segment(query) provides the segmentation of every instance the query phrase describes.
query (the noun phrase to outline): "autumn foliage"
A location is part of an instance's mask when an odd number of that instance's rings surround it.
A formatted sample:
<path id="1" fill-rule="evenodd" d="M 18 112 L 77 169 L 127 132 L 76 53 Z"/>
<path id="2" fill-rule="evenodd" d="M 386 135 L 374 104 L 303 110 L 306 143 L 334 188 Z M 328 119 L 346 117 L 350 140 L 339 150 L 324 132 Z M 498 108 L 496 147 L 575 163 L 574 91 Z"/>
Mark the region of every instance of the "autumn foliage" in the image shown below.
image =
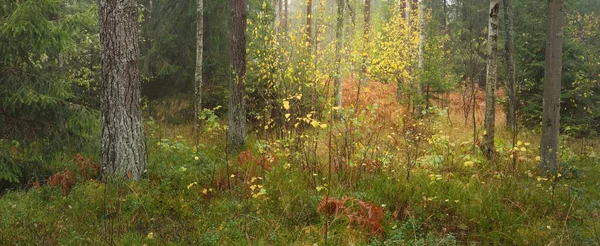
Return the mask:
<path id="1" fill-rule="evenodd" d="M 321 214 L 325 214 L 330 216 L 345 217 L 348 221 L 348 226 L 351 227 L 355 226 L 369 232 L 371 236 L 383 236 L 384 229 L 382 225 L 383 215 L 384 210 L 381 206 L 354 198 L 344 196 L 340 200 L 332 197 L 324 197 L 321 201 L 317 210 Z"/>

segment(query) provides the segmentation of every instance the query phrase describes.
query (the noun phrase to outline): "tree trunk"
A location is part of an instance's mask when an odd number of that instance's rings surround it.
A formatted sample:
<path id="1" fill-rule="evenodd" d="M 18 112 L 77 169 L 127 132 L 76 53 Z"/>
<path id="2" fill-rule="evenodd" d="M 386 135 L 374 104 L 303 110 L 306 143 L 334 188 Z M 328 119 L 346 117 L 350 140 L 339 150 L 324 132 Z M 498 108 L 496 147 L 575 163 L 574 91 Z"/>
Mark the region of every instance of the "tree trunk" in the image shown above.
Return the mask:
<path id="1" fill-rule="evenodd" d="M 412 9 L 411 2 L 413 0 L 405 0 L 405 20 L 408 27 L 410 28 L 411 24 L 411 13 Z"/>
<path id="2" fill-rule="evenodd" d="M 195 78 L 194 97 L 195 101 L 194 106 L 194 126 L 193 130 L 194 140 L 197 145 L 199 141 L 200 118 L 200 114 L 202 109 L 202 90 L 203 80 L 202 76 L 203 60 L 203 26 L 204 28 L 203 19 L 203 0 L 197 0 L 197 28 L 196 53 L 196 59 Z"/>
<path id="3" fill-rule="evenodd" d="M 369 44 L 370 23 L 371 17 L 370 18 L 371 6 L 371 0 L 365 0 L 364 7 L 364 31 L 363 35 L 364 39 L 363 48 L 363 60 L 361 66 L 361 84 L 364 84 L 363 85 L 367 83 L 367 64 L 368 54 L 367 56 Z M 360 89 L 360 84 L 358 88 Z"/>
<path id="4" fill-rule="evenodd" d="M 418 59 L 419 81 L 417 84 L 417 93 L 419 94 L 419 98 L 416 103 L 417 109 L 417 114 L 420 114 L 423 108 L 423 104 L 422 100 L 424 99 L 423 86 L 426 83 L 423 79 L 423 75 L 425 71 L 424 64 L 424 47 L 426 36 L 425 31 L 426 33 L 425 26 L 425 9 L 424 0 L 418 0 L 419 22 L 419 44 L 418 48 L 419 50 Z"/>
<path id="5" fill-rule="evenodd" d="M 288 26 L 289 6 L 288 1 L 290 0 L 283 0 L 284 2 L 284 13 L 283 24 L 283 28 L 284 34 L 286 34 L 287 36 Z"/>
<path id="6" fill-rule="evenodd" d="M 488 52 L 487 65 L 486 88 L 486 103 L 484 125 L 485 132 L 483 137 L 483 141 L 481 147 L 484 155 L 490 160 L 493 156 L 495 151 L 494 142 L 495 112 L 495 94 L 497 75 L 497 56 L 498 24 L 499 0 L 490 0 L 489 22 L 488 31 Z"/>
<path id="7" fill-rule="evenodd" d="M 344 10 L 345 6 L 344 4 L 344 0 L 337 0 L 337 12 L 336 33 L 335 60 L 337 71 L 334 80 L 335 97 L 334 106 L 339 108 L 341 112 L 342 104 L 342 80 L 341 82 L 342 72 L 341 60 L 343 45 L 343 37 L 344 15 Z"/>
<path id="8" fill-rule="evenodd" d="M 246 130 L 245 88 L 246 51 L 246 30 L 247 18 L 246 0 L 231 0 L 232 16 L 232 65 L 234 72 L 233 80 L 230 86 L 231 93 L 230 93 L 228 113 L 227 149 L 229 153 L 237 152 L 243 148 L 245 144 Z"/>
<path id="9" fill-rule="evenodd" d="M 308 44 L 309 49 L 309 51 L 311 46 L 312 48 L 312 37 L 311 39 L 312 33 L 312 0 L 306 0 L 306 36 Z"/>
<path id="10" fill-rule="evenodd" d="M 102 111 L 101 156 L 101 175 L 104 180 L 127 177 L 136 180 L 141 179 L 146 167 L 146 149 L 143 131 L 142 115 L 140 106 L 141 96 L 140 91 L 139 50 L 138 10 L 136 0 L 99 0 L 100 34 L 102 50 L 101 56 L 102 70 L 102 95 L 101 99 Z"/>
<path id="11" fill-rule="evenodd" d="M 540 170 L 544 172 L 548 172 L 554 175 L 559 171 L 558 155 L 559 145 L 558 147 L 559 138 L 560 116 L 560 94 L 562 74 L 563 25 L 563 18 L 564 0 L 548 0 L 548 7 L 547 38 L 546 42 L 545 63 L 544 95 L 541 144 L 540 151 L 541 161 L 539 165 Z"/>
<path id="12" fill-rule="evenodd" d="M 506 87 L 507 96 L 506 119 L 506 125 L 507 129 L 516 130 L 516 107 L 516 81 L 514 55 L 514 42 L 513 25 L 512 4 L 512 0 L 503 0 L 503 5 L 504 11 L 506 35 L 505 36 L 505 57 L 507 69 L 507 74 L 508 82 L 505 87 Z"/>

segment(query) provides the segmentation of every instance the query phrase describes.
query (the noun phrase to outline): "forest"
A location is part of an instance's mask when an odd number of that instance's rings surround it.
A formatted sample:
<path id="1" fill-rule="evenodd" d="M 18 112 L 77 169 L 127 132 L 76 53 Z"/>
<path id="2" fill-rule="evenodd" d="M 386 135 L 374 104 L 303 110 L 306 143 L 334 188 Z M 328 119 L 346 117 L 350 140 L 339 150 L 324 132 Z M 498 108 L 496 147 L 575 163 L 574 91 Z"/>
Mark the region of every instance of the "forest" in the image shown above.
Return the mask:
<path id="1" fill-rule="evenodd" d="M 0 245 L 528 245 L 600 245 L 600 0 L 113 0 L 0 0 Z"/>

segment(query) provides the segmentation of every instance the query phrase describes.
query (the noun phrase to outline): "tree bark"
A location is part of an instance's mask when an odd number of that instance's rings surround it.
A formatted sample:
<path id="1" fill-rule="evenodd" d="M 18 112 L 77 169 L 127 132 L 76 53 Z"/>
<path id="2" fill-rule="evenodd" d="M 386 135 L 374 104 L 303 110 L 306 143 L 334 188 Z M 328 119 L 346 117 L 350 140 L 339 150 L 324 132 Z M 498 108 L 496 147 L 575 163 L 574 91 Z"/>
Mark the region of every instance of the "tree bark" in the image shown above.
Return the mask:
<path id="1" fill-rule="evenodd" d="M 337 69 L 336 76 L 335 74 L 334 81 L 335 97 L 334 106 L 339 108 L 340 113 L 341 112 L 342 102 L 342 80 L 341 82 L 342 72 L 341 60 L 343 45 L 343 37 L 344 15 L 344 10 L 345 6 L 344 4 L 344 0 L 337 0 L 337 5 L 336 32 L 335 61 Z"/>
<path id="2" fill-rule="evenodd" d="M 246 32 L 247 18 L 246 0 L 231 0 L 232 13 L 232 65 L 234 72 L 233 80 L 230 86 L 231 91 L 229 101 L 228 115 L 227 150 L 230 153 L 236 152 L 242 149 L 245 145 L 246 131 L 245 87 L 246 53 Z"/>
<path id="3" fill-rule="evenodd" d="M 138 8 L 135 0 L 99 0 L 99 7 L 100 25 L 102 80 L 102 90 L 101 105 L 102 111 L 101 156 L 101 173 L 102 179 L 107 180 L 126 177 L 135 180 L 141 179 L 146 167 L 146 149 L 142 123 L 139 63 L 139 52 Z"/>
<path id="4" fill-rule="evenodd" d="M 288 35 L 287 34 L 288 28 L 288 19 L 289 13 L 288 6 L 289 8 L 288 0 L 283 0 L 284 2 L 284 13 L 283 24 L 283 28 L 284 34 Z"/>
<path id="5" fill-rule="evenodd" d="M 203 10 L 204 12 L 203 1 L 205 0 L 197 0 L 197 28 L 196 53 L 196 59 L 195 78 L 194 97 L 195 101 L 194 106 L 194 126 L 193 130 L 194 140 L 197 145 L 199 141 L 200 118 L 200 114 L 202 109 L 202 90 L 203 80 L 202 76 L 203 60 L 203 26 L 204 28 L 203 19 Z"/>
<path id="6" fill-rule="evenodd" d="M 488 50 L 487 65 L 486 88 L 486 103 L 484 125 L 485 132 L 483 137 L 483 141 L 481 147 L 483 153 L 488 159 L 492 158 L 495 152 L 494 141 L 495 113 L 495 108 L 496 100 L 495 95 L 497 75 L 497 54 L 498 26 L 499 0 L 490 0 L 489 20 L 488 31 Z"/>
<path id="7" fill-rule="evenodd" d="M 369 44 L 370 25 L 371 15 L 370 16 L 371 10 L 371 0 L 365 0 L 364 7 L 364 28 L 363 35 L 364 39 L 363 48 L 363 60 L 361 66 L 361 84 L 364 84 L 363 85 L 367 83 L 367 64 L 368 54 L 367 56 Z M 360 89 L 360 84 L 358 88 Z"/>
<path id="8" fill-rule="evenodd" d="M 559 147 L 558 145 L 559 139 L 560 117 L 560 99 L 562 72 L 563 27 L 563 20 L 564 0 L 548 0 L 548 7 L 547 34 L 545 57 L 544 101 L 543 105 L 542 132 L 540 152 L 541 161 L 539 165 L 540 170 L 554 175 L 559 171 L 558 154 Z"/>
<path id="9" fill-rule="evenodd" d="M 418 50 L 419 48 L 418 60 L 419 80 L 417 84 L 417 93 L 419 93 L 419 99 L 416 104 L 417 108 L 417 114 L 420 114 L 423 108 L 423 104 L 422 100 L 424 99 L 423 85 L 426 83 L 423 79 L 423 75 L 425 71 L 424 64 L 424 48 L 426 36 L 426 32 L 425 27 L 426 27 L 425 18 L 425 9 L 424 0 L 418 0 L 419 22 L 419 43 Z"/>
<path id="10" fill-rule="evenodd" d="M 308 44 L 308 45 L 310 51 L 310 47 L 312 47 L 312 6 L 312 0 L 306 0 L 306 36 Z"/>
<path id="11" fill-rule="evenodd" d="M 507 69 L 507 74 L 508 82 L 505 87 L 507 94 L 506 121 L 506 125 L 507 129 L 516 130 L 516 107 L 516 76 L 515 72 L 514 51 L 514 42 L 513 23 L 512 4 L 512 0 L 503 0 L 503 4 L 505 21 L 505 27 L 506 31 L 505 38 L 505 57 Z"/>

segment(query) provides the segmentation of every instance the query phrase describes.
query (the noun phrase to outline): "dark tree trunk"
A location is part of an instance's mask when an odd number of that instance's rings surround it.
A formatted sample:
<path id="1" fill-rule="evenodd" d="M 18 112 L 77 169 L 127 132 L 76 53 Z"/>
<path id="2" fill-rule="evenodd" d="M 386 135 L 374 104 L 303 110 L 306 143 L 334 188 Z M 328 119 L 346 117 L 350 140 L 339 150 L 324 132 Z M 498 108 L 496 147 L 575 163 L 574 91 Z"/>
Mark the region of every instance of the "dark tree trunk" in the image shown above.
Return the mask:
<path id="1" fill-rule="evenodd" d="M 240 150 L 245 146 L 246 128 L 245 90 L 246 49 L 246 19 L 247 15 L 246 0 L 231 0 L 232 16 L 232 66 L 234 71 L 233 80 L 230 87 L 231 91 L 229 100 L 228 119 L 229 124 L 227 134 L 227 141 L 228 143 L 227 152 L 235 152 Z"/>
<path id="2" fill-rule="evenodd" d="M 541 161 L 539 165 L 541 171 L 550 173 L 554 175 L 559 171 L 558 154 L 559 147 L 560 109 L 560 98 L 562 71 L 563 27 L 563 20 L 564 0 L 548 0 L 547 38 L 546 42 L 545 59 L 544 101 L 543 105 L 542 132 L 540 152 Z"/>
<path id="3" fill-rule="evenodd" d="M 312 48 L 312 0 L 306 0 L 306 35 L 307 41 L 309 45 L 309 50 L 311 46 Z"/>
<path id="4" fill-rule="evenodd" d="M 146 152 L 140 103 L 141 97 L 140 92 L 138 14 L 138 8 L 135 0 L 99 0 L 99 7 L 100 25 L 102 76 L 102 95 L 101 100 L 102 110 L 101 157 L 101 175 L 104 180 L 127 177 L 136 180 L 141 179 L 146 167 Z"/>

